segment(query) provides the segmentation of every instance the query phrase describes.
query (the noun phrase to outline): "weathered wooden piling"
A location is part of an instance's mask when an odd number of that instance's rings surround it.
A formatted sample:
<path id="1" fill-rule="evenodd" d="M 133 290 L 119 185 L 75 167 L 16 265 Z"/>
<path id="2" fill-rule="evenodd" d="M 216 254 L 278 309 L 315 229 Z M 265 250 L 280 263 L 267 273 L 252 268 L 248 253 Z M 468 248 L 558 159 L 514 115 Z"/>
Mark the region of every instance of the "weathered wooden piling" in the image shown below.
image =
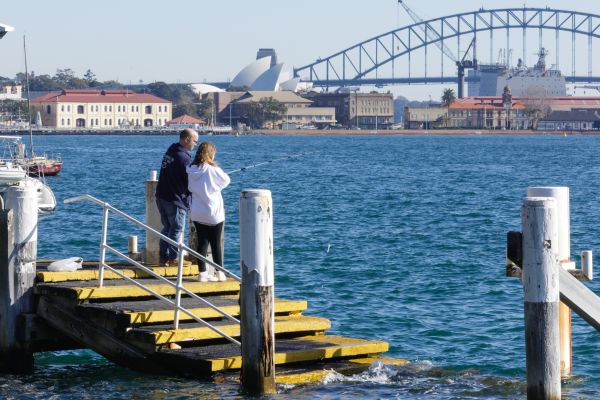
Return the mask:
<path id="1" fill-rule="evenodd" d="M 566 270 L 571 269 L 575 269 L 575 263 L 570 260 L 570 210 L 569 187 L 530 187 L 527 191 L 527 196 L 532 197 L 551 197 L 556 200 L 557 216 L 557 232 L 558 236 L 557 251 L 557 255 L 560 266 Z M 559 312 L 559 335 L 560 339 L 561 373 L 565 376 L 570 374 L 572 367 L 572 322 L 571 309 L 564 303 L 560 301 Z"/>
<path id="2" fill-rule="evenodd" d="M 251 189 L 241 192 L 239 211 L 240 232 L 241 274 L 240 310 L 242 354 L 241 382 L 243 391 L 248 394 L 275 394 L 274 341 L 274 272 L 273 249 L 273 222 L 271 194 L 268 190 Z"/>
<path id="3" fill-rule="evenodd" d="M 162 225 L 156 202 L 155 192 L 158 184 L 157 175 L 157 171 L 151 171 L 149 179 L 146 182 L 146 224 L 157 231 L 162 231 Z M 159 262 L 160 253 L 159 248 L 159 238 L 148 231 L 146 231 L 146 238 L 145 257 L 146 263 L 157 265 Z"/>
<path id="4" fill-rule="evenodd" d="M 30 314 L 35 312 L 33 287 L 36 273 L 38 208 L 37 207 L 37 192 L 33 186 L 26 183 L 21 186 L 11 186 L 4 193 L 5 210 L 0 211 L 0 371 L 6 373 L 29 373 L 33 371 L 33 354 L 27 343 L 23 343 L 20 339 L 23 323 L 21 314 Z"/>
<path id="5" fill-rule="evenodd" d="M 552 198 L 528 197 L 524 199 L 522 210 L 523 254 L 523 270 L 522 281 L 524 289 L 524 305 L 527 375 L 527 394 L 529 399 L 558 400 L 561 396 L 561 384 L 559 334 L 559 280 L 557 256 L 558 233 L 556 201 Z"/>

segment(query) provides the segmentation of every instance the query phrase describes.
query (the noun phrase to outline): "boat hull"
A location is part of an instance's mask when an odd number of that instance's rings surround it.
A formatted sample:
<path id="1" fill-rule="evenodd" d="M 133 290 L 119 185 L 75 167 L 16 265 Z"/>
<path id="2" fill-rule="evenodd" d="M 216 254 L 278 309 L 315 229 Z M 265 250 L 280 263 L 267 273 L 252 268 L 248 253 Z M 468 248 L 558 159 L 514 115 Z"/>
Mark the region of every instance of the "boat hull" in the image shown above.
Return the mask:
<path id="1" fill-rule="evenodd" d="M 27 171 L 28 175 L 33 176 L 54 176 L 58 175 L 62 168 L 62 162 L 58 162 L 54 161 L 55 162 L 35 163 L 27 165 Z"/>

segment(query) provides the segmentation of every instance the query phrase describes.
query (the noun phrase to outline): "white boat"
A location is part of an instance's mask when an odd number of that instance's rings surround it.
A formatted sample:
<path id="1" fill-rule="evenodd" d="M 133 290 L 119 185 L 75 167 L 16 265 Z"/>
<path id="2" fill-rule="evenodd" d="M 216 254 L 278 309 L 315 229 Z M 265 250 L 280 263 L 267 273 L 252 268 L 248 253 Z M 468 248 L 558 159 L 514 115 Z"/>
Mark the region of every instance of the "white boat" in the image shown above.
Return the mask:
<path id="1" fill-rule="evenodd" d="M 0 136 L 0 143 L 4 142 L 5 148 L 4 150 L 9 152 L 8 157 L 0 158 L 0 196 L 9 186 L 18 186 L 33 185 L 38 195 L 38 210 L 40 214 L 46 214 L 52 212 L 56 207 L 56 199 L 52 190 L 41 180 L 27 176 L 27 171 L 20 165 L 13 162 L 13 151 L 12 146 L 20 142 L 21 138 L 14 136 Z"/>

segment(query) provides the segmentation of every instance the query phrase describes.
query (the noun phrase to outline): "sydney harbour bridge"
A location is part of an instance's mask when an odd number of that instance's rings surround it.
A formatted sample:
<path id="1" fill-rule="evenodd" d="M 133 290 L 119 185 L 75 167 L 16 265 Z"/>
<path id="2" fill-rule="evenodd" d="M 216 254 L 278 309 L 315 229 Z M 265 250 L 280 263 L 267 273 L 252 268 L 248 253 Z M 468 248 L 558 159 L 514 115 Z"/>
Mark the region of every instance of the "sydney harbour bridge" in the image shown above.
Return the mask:
<path id="1" fill-rule="evenodd" d="M 504 63 L 508 65 L 513 59 L 529 60 L 543 48 L 550 49 L 550 59 L 570 83 L 600 83 L 600 72 L 593 62 L 594 51 L 600 52 L 600 15 L 581 12 L 546 8 L 523 8 L 483 9 L 425 20 L 414 19 L 415 23 L 376 36 L 300 67 L 294 68 L 294 75 L 319 87 L 332 87 L 365 85 L 380 86 L 395 84 L 431 84 L 458 83 L 459 75 L 464 72 L 464 67 L 472 68 L 477 59 L 492 63 Z"/>

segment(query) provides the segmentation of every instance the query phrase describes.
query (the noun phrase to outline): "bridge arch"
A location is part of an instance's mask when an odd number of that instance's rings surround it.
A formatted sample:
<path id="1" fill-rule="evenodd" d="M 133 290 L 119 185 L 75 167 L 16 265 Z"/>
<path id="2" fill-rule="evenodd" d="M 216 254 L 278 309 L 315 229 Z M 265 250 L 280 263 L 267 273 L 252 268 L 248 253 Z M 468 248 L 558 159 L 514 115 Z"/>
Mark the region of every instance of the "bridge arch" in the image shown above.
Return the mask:
<path id="1" fill-rule="evenodd" d="M 538 29 L 540 46 L 542 47 L 542 31 L 549 30 L 556 32 L 556 64 L 560 65 L 560 32 L 571 33 L 572 47 L 571 55 L 572 73 L 566 80 L 573 81 L 598 82 L 600 78 L 592 76 L 592 40 L 600 37 L 600 15 L 581 12 L 546 8 L 525 8 L 486 9 L 440 17 L 413 24 L 375 36 L 324 58 L 318 59 L 314 62 L 294 69 L 294 76 L 313 82 L 317 86 L 373 85 L 395 83 L 433 83 L 456 82 L 457 76 L 444 77 L 444 56 L 440 57 L 442 77 L 427 77 L 427 48 L 433 45 L 446 44 L 449 40 L 457 39 L 457 51 L 459 58 L 461 51 L 461 38 L 465 36 L 471 38 L 486 32 L 490 34 L 490 60 L 493 59 L 494 32 L 506 30 L 507 49 L 511 32 L 522 30 L 523 40 L 523 57 L 525 58 L 527 43 L 527 31 Z M 575 48 L 576 36 L 583 36 L 588 38 L 588 76 L 575 76 L 576 53 Z M 412 78 L 410 69 L 412 53 L 425 48 L 425 76 Z M 394 76 L 394 64 L 404 57 L 408 60 L 408 77 Z M 392 76 L 378 76 L 380 68 L 391 63 Z"/>

